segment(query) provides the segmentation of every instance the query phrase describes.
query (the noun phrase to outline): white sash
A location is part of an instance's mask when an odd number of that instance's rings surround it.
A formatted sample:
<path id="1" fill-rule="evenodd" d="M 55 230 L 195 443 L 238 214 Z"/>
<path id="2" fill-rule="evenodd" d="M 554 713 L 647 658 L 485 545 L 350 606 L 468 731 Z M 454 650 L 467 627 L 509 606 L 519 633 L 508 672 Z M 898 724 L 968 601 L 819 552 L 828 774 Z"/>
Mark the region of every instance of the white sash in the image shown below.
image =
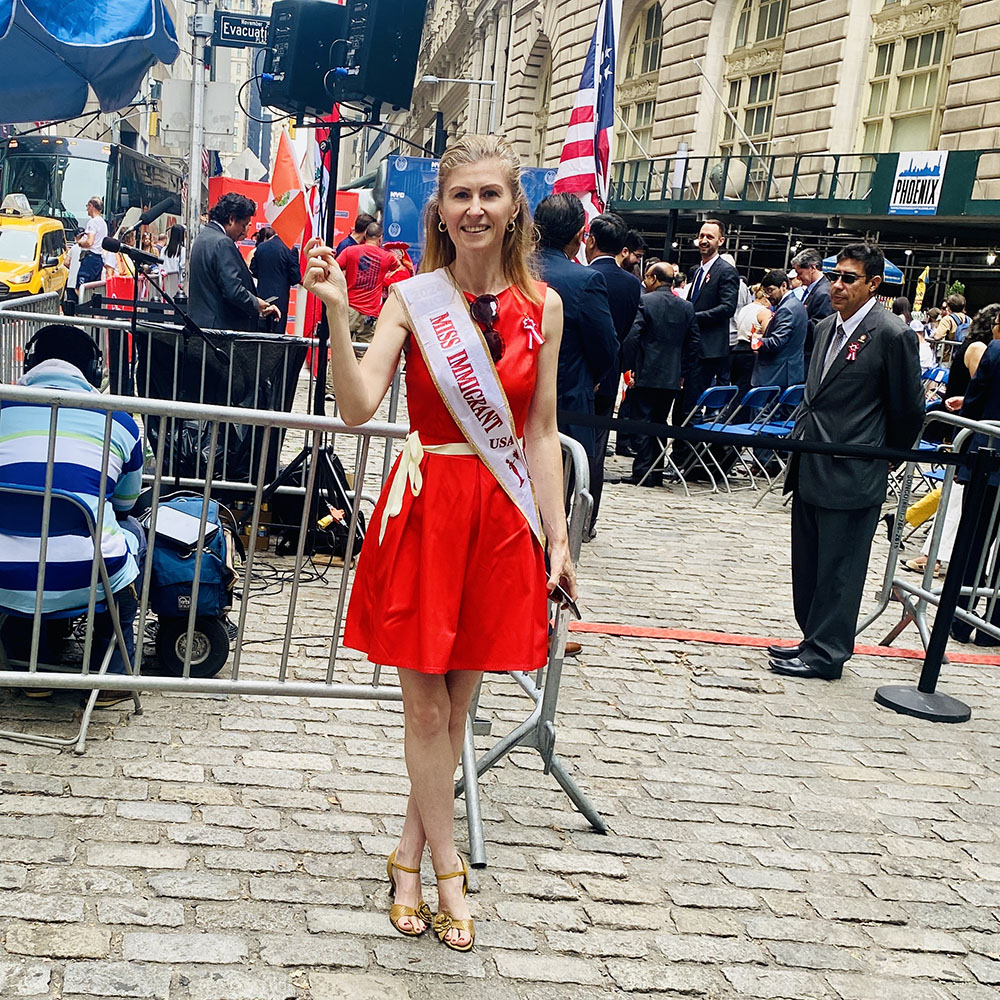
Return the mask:
<path id="1" fill-rule="evenodd" d="M 523 451 L 516 435 L 508 402 L 483 336 L 472 320 L 467 302 L 445 268 L 421 274 L 392 286 L 409 317 L 412 330 L 433 381 L 443 401 L 467 440 L 523 515 L 536 538 L 545 547 L 539 514 Z"/>

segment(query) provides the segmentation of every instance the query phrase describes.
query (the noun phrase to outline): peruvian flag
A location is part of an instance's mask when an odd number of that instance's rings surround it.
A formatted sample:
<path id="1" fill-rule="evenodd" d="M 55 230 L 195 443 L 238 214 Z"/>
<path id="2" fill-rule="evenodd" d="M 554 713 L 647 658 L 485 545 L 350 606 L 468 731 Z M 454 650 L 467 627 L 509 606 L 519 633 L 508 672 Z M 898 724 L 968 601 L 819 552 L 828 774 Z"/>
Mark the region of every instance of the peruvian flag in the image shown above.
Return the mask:
<path id="1" fill-rule="evenodd" d="M 295 159 L 293 149 L 286 129 L 282 129 L 275 160 L 271 172 L 271 196 L 264 208 L 265 219 L 285 245 L 291 248 L 301 241 L 308 214 L 306 206 L 304 186 Z"/>
<path id="2" fill-rule="evenodd" d="M 607 199 L 614 117 L 615 54 L 621 14 L 621 0 L 601 0 L 596 23 L 568 128 L 553 189 L 554 193 L 575 193 L 583 203 L 589 221 L 604 210 Z"/>

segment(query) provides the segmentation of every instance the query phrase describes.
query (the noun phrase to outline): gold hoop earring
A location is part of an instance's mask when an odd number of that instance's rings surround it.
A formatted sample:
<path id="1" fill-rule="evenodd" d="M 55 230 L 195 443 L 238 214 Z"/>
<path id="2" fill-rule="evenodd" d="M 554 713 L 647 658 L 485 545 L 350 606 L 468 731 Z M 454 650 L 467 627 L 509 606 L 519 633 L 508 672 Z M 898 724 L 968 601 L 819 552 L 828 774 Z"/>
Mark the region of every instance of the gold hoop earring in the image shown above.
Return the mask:
<path id="1" fill-rule="evenodd" d="M 516 223 L 512 220 L 506 225 L 506 231 L 510 233 L 514 232 L 516 228 Z"/>
<path id="2" fill-rule="evenodd" d="M 443 233 L 447 232 L 447 227 L 443 220 L 439 220 L 437 227 L 439 232 Z"/>

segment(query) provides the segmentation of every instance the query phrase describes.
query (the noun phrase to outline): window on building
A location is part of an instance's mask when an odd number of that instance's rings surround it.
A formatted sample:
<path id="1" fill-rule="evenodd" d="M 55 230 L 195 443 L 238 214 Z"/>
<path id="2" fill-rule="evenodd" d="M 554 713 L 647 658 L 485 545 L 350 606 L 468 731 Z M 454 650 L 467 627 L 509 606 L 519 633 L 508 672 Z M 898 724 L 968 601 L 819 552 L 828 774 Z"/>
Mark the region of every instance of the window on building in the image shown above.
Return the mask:
<path id="1" fill-rule="evenodd" d="M 727 105 L 730 113 L 725 116 L 722 145 L 724 153 L 750 153 L 749 138 L 762 153 L 770 140 L 777 80 L 777 72 L 771 72 L 752 76 L 746 79 L 730 81 Z M 736 126 L 737 121 L 742 128 L 742 133 Z"/>
<path id="2" fill-rule="evenodd" d="M 643 159 L 652 156 L 653 122 L 662 51 L 662 14 L 659 0 L 640 8 L 634 20 L 632 30 L 622 36 L 630 40 L 624 61 L 625 71 L 620 77 L 619 99 L 621 103 L 616 114 L 617 151 L 625 159 Z"/>
<path id="3" fill-rule="evenodd" d="M 946 82 L 945 57 L 949 34 L 942 29 L 880 43 L 876 47 L 871 71 L 869 95 L 863 122 L 861 142 L 863 152 L 869 153 L 933 148 L 939 123 L 941 101 Z"/>
<path id="4" fill-rule="evenodd" d="M 720 133 L 720 149 L 723 154 L 747 155 L 751 153 L 751 144 L 763 153 L 771 141 L 778 76 L 784 45 L 788 0 L 742 0 L 737 9 L 733 31 L 733 47 L 727 58 L 727 68 L 723 91 L 729 113 L 723 115 Z M 753 56 L 752 64 L 748 58 L 751 51 Z M 756 72 L 748 72 L 751 64 Z"/>
<path id="5" fill-rule="evenodd" d="M 655 100 L 645 100 L 626 106 L 622 112 L 622 118 L 627 126 L 626 133 L 626 159 L 646 158 L 651 154 Z"/>
<path id="6" fill-rule="evenodd" d="M 787 0 L 760 0 L 756 32 L 756 41 L 760 42 L 777 38 L 784 36 L 787 7 Z"/>
<path id="7" fill-rule="evenodd" d="M 658 0 L 640 13 L 630 41 L 626 66 L 626 78 L 632 80 L 635 76 L 659 72 L 662 41 L 662 16 Z"/>
<path id="8" fill-rule="evenodd" d="M 788 0 L 742 0 L 739 15 L 736 22 L 734 49 L 741 49 L 748 45 L 783 37 L 786 23 Z"/>

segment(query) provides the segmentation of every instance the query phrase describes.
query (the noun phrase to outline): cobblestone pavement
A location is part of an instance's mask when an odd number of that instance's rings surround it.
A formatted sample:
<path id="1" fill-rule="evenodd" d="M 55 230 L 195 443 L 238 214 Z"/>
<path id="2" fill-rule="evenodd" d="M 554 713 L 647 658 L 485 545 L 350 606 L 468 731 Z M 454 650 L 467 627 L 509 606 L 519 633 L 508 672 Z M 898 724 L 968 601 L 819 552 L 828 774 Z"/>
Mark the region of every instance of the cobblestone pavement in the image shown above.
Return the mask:
<path id="1" fill-rule="evenodd" d="M 583 635 L 583 655 L 566 665 L 559 716 L 558 752 L 610 825 L 608 837 L 592 833 L 530 751 L 518 751 L 482 781 L 489 867 L 475 875 L 479 943 L 472 955 L 455 955 L 428 936 L 416 942 L 397 936 L 388 924 L 384 860 L 401 825 L 406 792 L 399 705 L 284 698 L 145 696 L 145 715 L 100 712 L 86 756 L 0 743 L 0 997 L 185 1000 L 400 1000 L 459 996 L 466 1000 L 604 1000 L 611 997 L 875 1000 L 996 1000 L 1000 974 L 1000 709 L 994 667 L 948 666 L 942 688 L 968 701 L 975 715 L 965 726 L 937 726 L 896 716 L 872 703 L 876 684 L 915 679 L 918 662 L 857 656 L 839 684 L 779 679 L 767 673 L 762 650 L 705 643 Z M 753 510 L 758 493 L 695 497 L 610 484 L 598 537 L 585 548 L 580 572 L 586 620 L 792 637 L 787 565 L 787 511 L 774 494 Z M 526 715 L 525 700 L 508 679 L 492 680 L 482 708 L 502 733 Z M 62 729 L 71 714 L 69 695 L 46 707 L 5 694 L 2 712 Z M 269 596 L 251 624 L 250 638 L 273 636 L 287 593 Z M 332 588 L 310 585 L 303 598 L 320 636 L 334 598 Z M 295 662 L 305 671 L 325 667 L 325 645 L 302 638 L 293 645 Z M 274 666 L 277 644 L 246 646 L 247 670 Z M 871 572 L 874 588 L 885 547 L 879 541 Z"/>

